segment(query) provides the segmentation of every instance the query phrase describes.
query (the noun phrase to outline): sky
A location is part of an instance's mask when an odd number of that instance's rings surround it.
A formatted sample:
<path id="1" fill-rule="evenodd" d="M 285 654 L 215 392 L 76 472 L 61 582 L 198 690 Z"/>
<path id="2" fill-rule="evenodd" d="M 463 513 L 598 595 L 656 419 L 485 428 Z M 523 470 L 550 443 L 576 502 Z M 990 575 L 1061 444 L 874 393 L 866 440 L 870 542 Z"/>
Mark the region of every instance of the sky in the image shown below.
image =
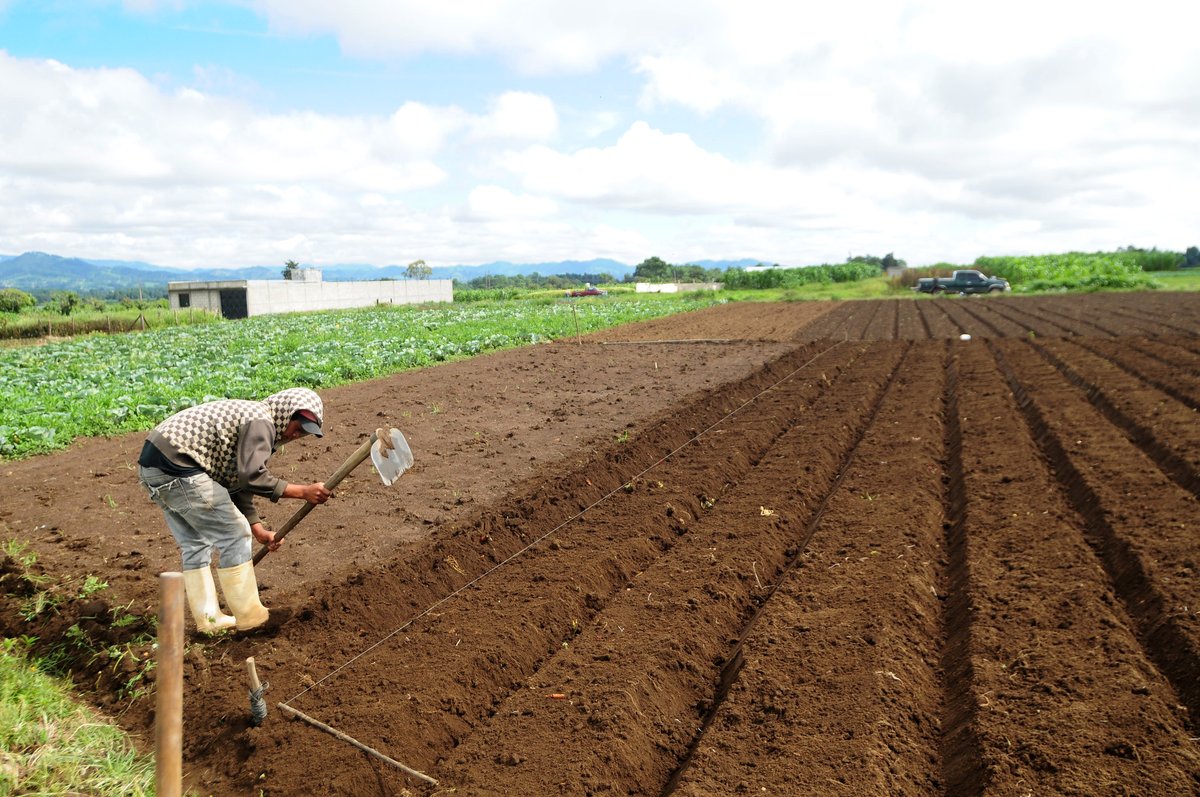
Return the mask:
<path id="1" fill-rule="evenodd" d="M 1200 2 L 1021 0 L 986 4 L 951 0 L 730 0 L 566 2 L 559 0 L 238 0 L 232 3 L 179 0 L 0 0 L 0 255 L 40 251 L 72 258 L 134 260 L 184 268 L 282 264 L 469 265 L 500 261 L 527 263 L 610 258 L 633 265 L 653 255 L 672 263 L 745 258 L 790 265 L 843 262 L 848 256 L 893 254 L 913 265 L 972 262 L 977 256 L 1108 250 L 1130 245 L 1182 251 L 1200 240 Z"/>

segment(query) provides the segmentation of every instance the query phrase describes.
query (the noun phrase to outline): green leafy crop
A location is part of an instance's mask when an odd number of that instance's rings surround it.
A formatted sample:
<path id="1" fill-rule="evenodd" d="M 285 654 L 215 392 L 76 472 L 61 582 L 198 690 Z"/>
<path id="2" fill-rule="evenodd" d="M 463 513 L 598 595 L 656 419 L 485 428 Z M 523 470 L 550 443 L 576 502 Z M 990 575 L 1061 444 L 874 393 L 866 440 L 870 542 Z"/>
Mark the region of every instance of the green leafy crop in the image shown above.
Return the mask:
<path id="1" fill-rule="evenodd" d="M 553 300 L 441 306 L 385 306 L 356 310 L 256 317 L 236 322 L 167 328 L 134 334 L 96 335 L 39 346 L 0 350 L 0 458 L 16 458 L 64 447 L 77 437 L 114 434 L 147 429 L 183 408 L 218 398 L 257 399 L 286 387 L 303 386 L 318 389 L 371 378 L 489 351 L 540 342 L 698 308 L 699 302 L 657 297 L 572 304 Z M 710 304 L 721 300 L 713 293 Z"/>

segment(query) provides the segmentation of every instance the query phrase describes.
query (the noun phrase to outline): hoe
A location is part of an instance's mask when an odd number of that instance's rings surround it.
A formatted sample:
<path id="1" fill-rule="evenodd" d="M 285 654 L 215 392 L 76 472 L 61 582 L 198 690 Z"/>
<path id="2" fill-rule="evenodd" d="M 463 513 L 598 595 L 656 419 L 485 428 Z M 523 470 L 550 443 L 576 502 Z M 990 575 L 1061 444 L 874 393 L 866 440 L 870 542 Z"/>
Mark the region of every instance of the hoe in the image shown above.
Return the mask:
<path id="1" fill-rule="evenodd" d="M 386 429 L 380 428 L 349 457 L 324 484 L 327 489 L 332 490 L 369 455 L 384 485 L 389 486 L 412 465 L 414 460 L 410 447 L 401 432 L 394 428 Z M 306 503 L 293 514 L 275 534 L 275 541 L 281 540 L 314 508 L 315 504 Z M 268 553 L 268 548 L 264 546 L 253 556 L 253 562 L 256 566 Z"/>

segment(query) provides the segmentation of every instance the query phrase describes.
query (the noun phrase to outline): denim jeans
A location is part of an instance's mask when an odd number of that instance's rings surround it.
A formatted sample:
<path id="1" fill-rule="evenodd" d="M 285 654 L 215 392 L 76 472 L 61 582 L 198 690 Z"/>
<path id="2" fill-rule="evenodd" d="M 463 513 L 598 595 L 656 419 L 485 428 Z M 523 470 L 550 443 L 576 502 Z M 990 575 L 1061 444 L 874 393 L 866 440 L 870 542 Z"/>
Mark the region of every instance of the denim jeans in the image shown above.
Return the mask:
<path id="1" fill-rule="evenodd" d="M 228 490 L 203 473 L 187 477 L 174 476 L 155 468 L 139 467 L 139 481 L 149 494 L 150 499 L 162 509 L 168 527 L 181 551 L 184 571 L 210 566 L 214 547 L 218 551 L 220 567 L 228 568 L 251 560 L 252 536 L 249 522 L 231 500 Z"/>

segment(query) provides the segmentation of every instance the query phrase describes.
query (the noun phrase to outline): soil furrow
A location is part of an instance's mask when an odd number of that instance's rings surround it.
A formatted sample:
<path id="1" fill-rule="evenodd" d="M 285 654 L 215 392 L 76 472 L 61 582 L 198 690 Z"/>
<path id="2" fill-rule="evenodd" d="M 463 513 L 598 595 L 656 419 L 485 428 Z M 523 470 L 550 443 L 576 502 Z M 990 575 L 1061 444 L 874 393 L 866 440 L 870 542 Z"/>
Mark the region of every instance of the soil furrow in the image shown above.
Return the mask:
<path id="1" fill-rule="evenodd" d="M 1156 474 L 1153 469 L 1130 468 L 1129 464 L 1142 456 L 1119 432 L 1101 421 L 1098 411 L 1085 402 L 1073 401 L 1060 373 L 1038 374 L 1042 368 L 1051 368 L 1027 345 L 1015 344 L 1003 347 L 993 343 L 993 353 L 1044 457 L 1050 463 L 1072 506 L 1085 523 L 1085 537 L 1095 551 L 1148 656 L 1173 687 L 1187 713 L 1179 720 L 1193 725 L 1200 712 L 1200 616 L 1188 607 L 1200 606 L 1200 591 L 1192 580 L 1175 579 L 1155 565 L 1187 558 L 1194 550 L 1195 499 Z M 1144 500 L 1157 494 L 1153 507 L 1135 520 L 1128 515 L 1132 494 Z M 1111 478 L 1117 462 L 1123 476 Z"/>
<path id="2" fill-rule="evenodd" d="M 997 314 L 986 312 L 977 302 L 965 298 L 947 305 L 944 309 L 954 317 L 965 332 L 975 337 L 1001 337 L 1006 336 L 1005 331 L 1000 327 L 1005 323 L 1002 319 L 998 325 L 995 320 L 1000 318 Z"/>
<path id="3" fill-rule="evenodd" d="M 795 339 L 798 342 L 810 342 L 823 339 L 834 340 L 844 339 L 836 333 L 841 323 L 840 307 L 835 307 L 797 332 Z"/>
<path id="4" fill-rule="evenodd" d="M 1126 339 L 1118 341 L 1079 340 L 1079 345 L 1104 358 L 1133 376 L 1151 385 L 1170 396 L 1194 411 L 1200 411 L 1200 358 L 1193 357 L 1190 361 L 1180 356 L 1183 352 L 1173 347 L 1168 351 L 1151 339 Z"/>
<path id="5" fill-rule="evenodd" d="M 1095 407 L 1174 482 L 1200 498 L 1200 432 L 1193 411 L 1166 399 L 1159 391 L 1085 351 L 1081 352 L 1069 342 L 1060 340 L 1043 343 L 1031 341 L 1030 345 L 1071 383 L 1080 389 L 1091 404 Z M 1139 420 L 1144 419 L 1152 425 L 1148 426 Z M 1063 360 L 1069 356 L 1070 365 Z"/>
<path id="6" fill-rule="evenodd" d="M 812 348 L 802 348 L 748 378 L 673 411 L 641 435 L 546 481 L 532 480 L 422 552 L 382 568 L 365 570 L 345 582 L 315 591 L 285 635 L 271 640 L 267 652 L 252 639 L 236 641 L 223 652 L 235 661 L 252 652 L 280 691 L 273 699 L 289 698 L 331 673 L 335 676 L 298 700 L 296 707 L 417 767 L 430 766 L 559 646 L 570 631 L 645 566 L 671 547 L 684 514 L 698 515 L 705 500 L 713 500 L 752 465 L 752 459 L 802 411 L 802 398 L 775 412 L 746 404 L 760 394 L 774 407 L 769 388 L 784 379 L 796 383 L 791 391 L 811 400 L 828 390 L 865 349 L 842 344 L 814 357 Z M 253 729 L 212 719 L 189 738 L 189 758 L 222 741 L 246 751 L 238 769 L 285 793 L 300 793 L 311 773 L 331 769 L 348 770 L 336 793 L 377 794 L 376 777 L 395 786 L 404 780 L 393 774 L 346 767 L 346 745 L 295 723 Z M 480 597 L 496 587 L 494 577 L 393 638 L 385 637 L 443 597 L 480 575 L 613 490 L 618 490 L 640 522 L 592 521 L 588 512 L 518 562 L 522 571 L 513 584 L 526 589 L 508 604 Z M 620 487 L 682 445 L 675 465 L 676 487 L 641 479 L 628 495 Z M 297 733 L 311 743 L 304 766 L 281 766 L 271 751 Z M 672 517 L 636 510 L 637 503 L 660 507 L 663 500 L 674 500 L 681 513 Z M 715 429 L 702 443 L 688 440 L 737 409 L 731 429 Z M 511 605 L 521 606 L 519 619 L 479 623 L 491 612 L 512 613 Z M 383 638 L 386 643 L 343 670 L 336 669 Z M 221 684 L 231 705 L 238 705 L 239 684 Z M 202 784 L 220 783 L 221 773 L 202 773 Z M 395 665 L 389 658 L 400 651 L 414 660 Z M 707 472 L 703 480 L 688 476 L 697 466 Z M 233 790 L 248 789 L 257 784 L 244 779 Z M 702 464 L 715 455 L 715 468 Z M 738 444 L 722 447 L 732 437 Z"/>
<path id="7" fill-rule="evenodd" d="M 800 339 L 807 341 L 823 339 L 848 341 L 881 339 L 877 334 L 870 334 L 871 328 L 882 328 L 887 326 L 881 319 L 883 311 L 888 302 L 872 301 L 853 301 L 842 303 L 810 325 Z M 886 334 L 882 339 L 889 339 Z"/>
<path id="8" fill-rule="evenodd" d="M 883 384 L 866 417 L 858 424 L 844 424 L 847 429 L 857 429 L 843 457 L 832 483 L 813 513 L 797 546 L 789 550 L 786 563 L 766 588 L 760 606 L 745 625 L 721 672 L 716 692 L 703 716 L 700 728 L 689 746 L 686 754 L 674 771 L 661 792 L 661 797 L 668 797 L 676 792 L 683 780 L 690 782 L 683 792 L 693 793 L 695 787 L 690 783 L 695 777 L 691 767 L 697 751 L 710 743 L 707 735 L 716 716 L 723 711 L 731 689 L 737 688 L 741 694 L 745 694 L 741 674 L 746 663 L 748 640 L 753 636 L 760 644 L 765 633 L 769 644 L 774 644 L 774 635 L 769 632 L 758 632 L 759 624 L 779 624 L 780 603 L 789 603 L 788 593 L 794 593 L 798 577 L 794 574 L 803 564 L 814 536 L 831 511 L 831 502 L 838 497 L 847 478 L 852 476 L 851 468 L 859 457 L 864 438 L 873 427 L 885 402 L 891 394 L 896 374 L 911 352 L 911 347 L 905 346 L 894 370 Z M 791 451 L 780 451 L 780 460 L 797 460 L 807 448 L 808 440 L 801 440 Z M 756 487 L 755 499 L 768 500 L 777 488 L 764 486 L 764 478 Z M 769 778 L 776 789 L 786 785 L 777 778 Z M 772 601 L 780 592 L 783 586 L 785 598 Z M 721 769 L 727 773 L 725 779 L 728 784 L 728 766 Z M 762 473 L 765 478 L 775 474 Z"/>
<path id="9" fill-rule="evenodd" d="M 898 339 L 923 340 L 934 337 L 926 319 L 920 308 L 920 303 L 913 301 L 901 301 L 898 317 L 901 319 Z"/>
<path id="10" fill-rule="evenodd" d="M 1117 337 L 1121 334 L 1120 330 L 1109 325 L 1104 325 L 1096 322 L 1093 315 L 1085 312 L 1065 312 L 1044 301 L 1039 301 L 1031 305 L 1043 317 L 1048 317 L 1052 319 L 1061 319 L 1067 322 L 1067 327 L 1078 330 L 1091 329 L 1098 333 L 1101 338 Z M 1085 333 L 1093 338 L 1098 336 L 1091 333 Z M 1086 334 L 1080 331 L 1080 335 Z"/>
<path id="11" fill-rule="evenodd" d="M 851 340 L 847 325 L 848 320 L 854 316 L 848 305 L 838 305 L 804 329 L 800 331 L 798 340 L 809 342 L 822 339 L 835 340 Z"/>
<path id="12" fill-rule="evenodd" d="M 1182 339 L 1177 336 L 1164 336 L 1155 338 L 1141 337 L 1127 338 L 1126 342 L 1135 349 L 1158 361 L 1192 373 L 1200 373 L 1200 354 L 1187 347 L 1193 342 L 1188 339 Z"/>
<path id="13" fill-rule="evenodd" d="M 846 340 L 872 340 L 867 334 L 868 330 L 880 311 L 878 302 L 848 302 L 843 307 L 854 308 L 847 313 L 846 326 L 844 333 Z"/>
<path id="14" fill-rule="evenodd" d="M 808 519 L 817 509 L 899 361 L 900 348 L 882 344 L 873 347 L 806 416 L 806 420 L 779 440 L 764 461 L 690 530 L 677 547 L 645 571 L 586 625 L 586 630 L 528 683 L 531 688 L 514 692 L 487 725 L 458 748 L 446 769 L 455 773 L 457 787 L 472 794 L 592 793 L 611 790 L 619 793 L 658 794 L 689 747 L 716 695 L 724 666 L 735 654 L 741 631 L 766 593 L 761 585 L 773 584 L 800 550 Z M 572 732 L 560 748 L 521 761 L 530 742 L 567 724 Z M 796 470 L 801 462 L 809 476 L 796 482 Z M 566 695 L 563 701 L 546 699 L 548 691 Z M 817 433 L 823 442 L 818 450 L 812 446 Z"/>
<path id="15" fill-rule="evenodd" d="M 898 320 L 897 304 L 899 300 L 893 299 L 873 302 L 871 304 L 875 305 L 875 311 L 869 324 L 864 332 L 864 336 L 870 340 L 897 340 L 896 327 Z"/>
<path id="16" fill-rule="evenodd" d="M 994 308 L 998 314 L 1010 321 L 1020 325 L 1029 330 L 1028 337 L 1070 337 L 1080 334 L 1073 328 L 1038 315 L 1030 309 L 1028 303 L 1022 303 L 1006 301 L 1003 308 L 998 307 Z"/>
<path id="17" fill-rule="evenodd" d="M 1006 389 L 1012 372 L 987 343 L 961 348 L 959 402 L 964 425 L 962 443 L 972 615 L 971 636 L 977 731 L 982 751 L 983 795 L 1025 794 L 1177 793 L 1188 788 L 1197 761 L 1173 704 L 1172 690 L 1146 659 L 1112 595 L 1109 582 L 1084 539 L 1085 530 L 1054 473 L 1045 464 L 1036 441 L 1045 439 L 1035 423 L 1027 425 L 1019 406 L 1029 407 Z"/>
<path id="18" fill-rule="evenodd" d="M 1027 330 L 1022 326 L 1002 315 L 997 311 L 995 305 L 1000 302 L 1011 301 L 1004 299 L 993 299 L 986 305 L 977 305 L 965 307 L 967 311 L 973 314 L 991 329 L 991 336 L 1000 337 L 1022 337 L 1027 335 Z"/>
<path id="19" fill-rule="evenodd" d="M 949 331 L 946 337 L 955 338 L 959 337 L 963 331 L 958 319 L 954 316 L 946 306 L 946 301 L 939 299 L 935 299 L 930 304 L 936 311 L 942 320 L 942 328 Z"/>
<path id="20" fill-rule="evenodd" d="M 281 699 L 442 780 L 441 794 L 701 794 L 1200 795 L 1200 576 L 1195 479 L 1200 469 L 1200 292 L 1147 292 L 780 303 L 736 302 L 551 344 L 530 346 L 322 391 L 329 434 L 280 449 L 271 468 L 291 480 L 326 476 L 378 425 L 397 424 L 409 439 L 417 464 L 388 490 L 364 466 L 258 569 L 265 603 L 298 610 L 278 634 L 189 639 L 185 663 L 184 766 L 188 791 L 214 795 L 413 795 L 424 788 L 371 757 L 278 711 Z M 0 625 L 7 637 L 38 637 L 32 654 L 62 662 L 83 696 L 128 730 L 143 752 L 152 748 L 155 674 L 150 643 L 134 642 L 157 613 L 157 573 L 178 567 L 178 552 L 133 475 L 144 433 L 78 441 L 65 451 L 0 467 L 0 531 L 38 559 L 0 555 Z M 253 654 L 270 689 L 267 723 L 249 727 L 244 658 Z M 296 508 L 259 502 L 270 528 Z M 111 586 L 85 600 L 74 596 L 88 575 Z M 55 607 L 24 619 L 38 598 Z"/>
<path id="21" fill-rule="evenodd" d="M 938 658 L 939 603 L 935 590 L 940 543 L 939 404 L 944 344 L 931 342 L 916 345 L 846 466 L 843 482 L 829 496 L 797 571 L 783 583 L 743 645 L 744 663 L 737 681 L 697 749 L 692 765 L 681 775 L 677 795 L 755 793 L 796 794 L 926 794 L 940 792 Z M 888 478 L 898 467 L 913 475 L 907 482 Z"/>
<path id="22" fill-rule="evenodd" d="M 767 392 L 700 441 L 684 445 L 697 430 L 695 411 L 684 408 L 663 421 L 663 432 L 672 442 L 656 442 L 653 431 L 637 441 L 637 448 L 656 458 L 683 444 L 683 449 L 636 483 L 629 480 L 646 468 L 645 457 L 617 453 L 618 462 L 598 462 L 537 491 L 545 498 L 522 498 L 509 519 L 471 524 L 454 540 L 438 545 L 429 557 L 356 581 L 348 598 L 327 594 L 313 613 L 342 628 L 334 637 L 352 637 L 355 628 L 388 628 L 374 618 L 379 594 L 403 596 L 405 582 L 419 581 L 421 563 L 463 583 L 505 556 L 491 552 L 494 547 L 527 544 L 563 522 L 562 502 L 570 514 L 595 498 L 580 492 L 617 490 L 616 495 L 583 515 L 532 552 L 506 566 L 502 578 L 488 578 L 353 663 L 351 669 L 303 696 L 295 706 L 369 744 L 386 749 L 402 743 L 394 756 L 417 768 L 432 767 L 582 626 L 653 561 L 668 552 L 705 507 L 746 474 L 775 438 L 795 422 L 806 404 L 838 384 L 837 369 L 854 362 L 863 349 L 843 346 L 823 357 L 789 358 L 789 367 L 775 366 L 766 385 L 774 384 L 796 367 L 805 366 L 776 390 Z M 748 388 L 724 389 L 703 403 L 725 414 L 763 389 L 761 376 Z M 384 694 L 406 694 L 403 703 L 383 702 L 354 684 L 379 684 Z M 322 748 L 322 755 L 344 755 L 335 742 Z M 503 620 L 515 605 L 522 608 L 517 623 Z M 780 389 L 791 397 L 787 405 L 779 405 Z M 385 717 L 404 734 L 385 730 Z M 425 685 L 421 690 L 405 688 L 413 679 Z"/>
<path id="23" fill-rule="evenodd" d="M 1163 317 L 1155 314 L 1147 315 L 1135 308 L 1118 306 L 1111 309 L 1112 314 L 1131 320 L 1139 329 L 1147 329 L 1147 334 L 1181 334 L 1193 337 L 1197 336 L 1195 318 L 1189 323 L 1183 324 L 1173 323 L 1163 320 Z M 1151 330 L 1158 330 L 1157 333 Z"/>
<path id="24" fill-rule="evenodd" d="M 937 338 L 949 338 L 958 337 L 960 330 L 950 321 L 948 316 L 940 309 L 938 300 L 917 300 L 918 309 L 921 314 L 923 322 L 930 331 L 930 337 Z"/>
<path id="25" fill-rule="evenodd" d="M 958 354 L 952 351 L 946 355 L 942 411 L 943 502 L 944 556 L 945 562 L 941 596 L 945 599 L 941 615 L 941 690 L 942 694 L 941 761 L 945 794 L 972 797 L 981 794 L 987 782 L 981 743 L 977 731 L 979 707 L 975 697 L 975 678 L 972 657 L 972 622 L 975 610 L 972 601 L 970 542 L 966 534 L 968 505 L 963 462 L 962 408 L 960 404 Z"/>

